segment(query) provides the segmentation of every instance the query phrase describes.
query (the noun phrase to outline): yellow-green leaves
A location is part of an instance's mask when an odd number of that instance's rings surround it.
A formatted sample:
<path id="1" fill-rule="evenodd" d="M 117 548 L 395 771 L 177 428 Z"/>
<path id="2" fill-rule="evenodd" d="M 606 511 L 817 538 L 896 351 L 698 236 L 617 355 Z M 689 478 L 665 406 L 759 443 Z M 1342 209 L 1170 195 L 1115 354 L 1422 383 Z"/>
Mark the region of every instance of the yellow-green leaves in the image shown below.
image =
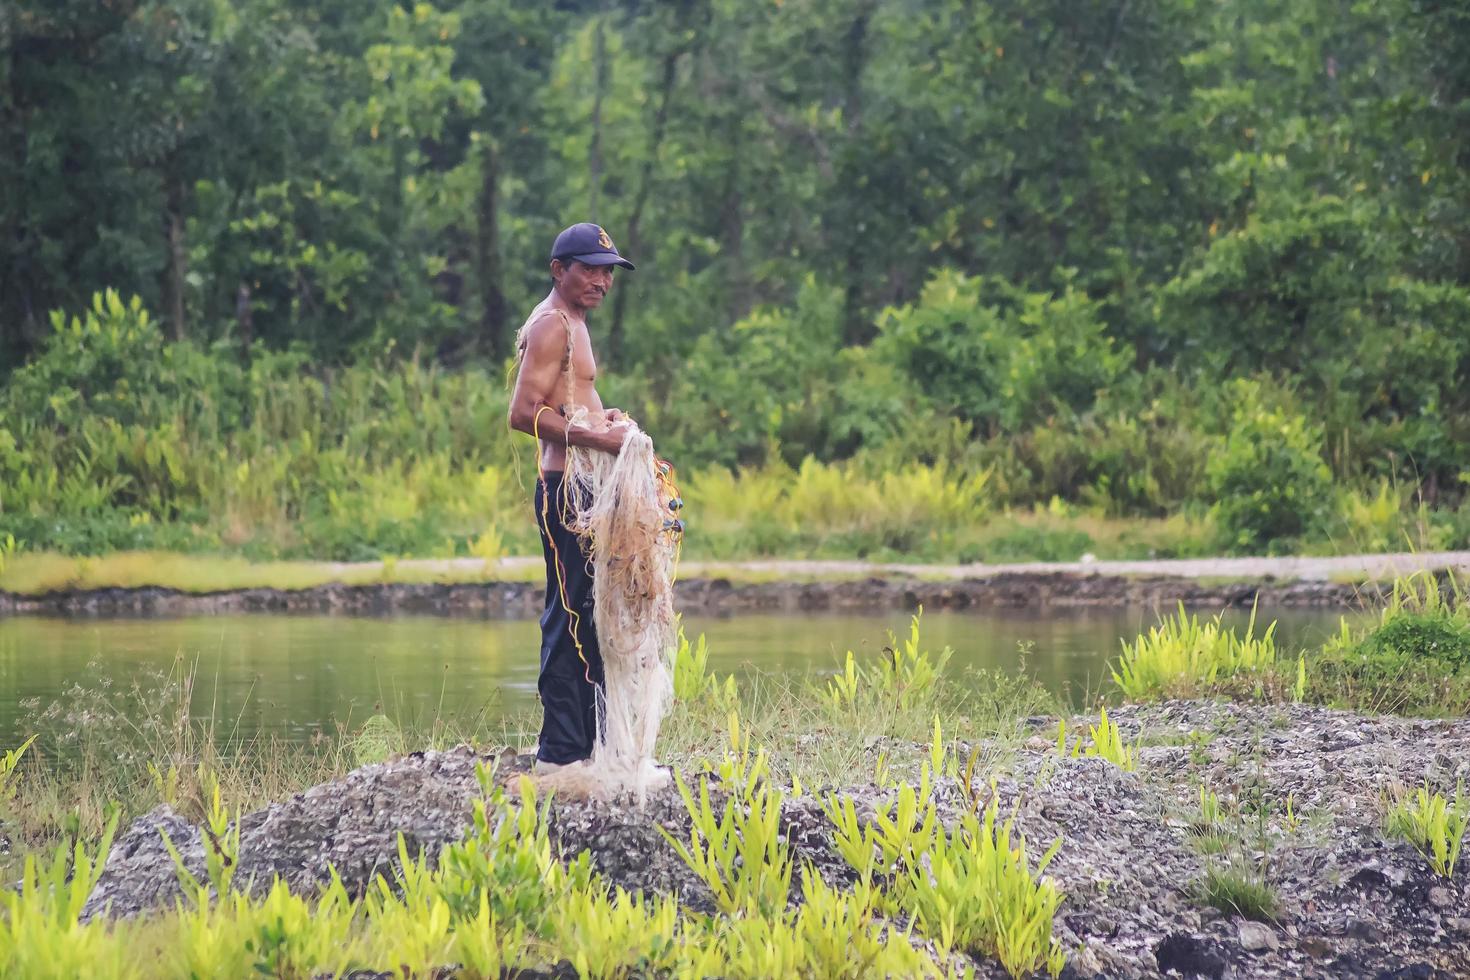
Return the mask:
<path id="1" fill-rule="evenodd" d="M 782 794 L 761 780 L 745 785 L 726 783 L 730 791 L 721 807 L 713 805 L 708 779 L 700 779 L 697 796 L 678 775 L 675 780 L 692 821 L 688 844 L 661 830 L 675 850 L 710 889 L 719 910 L 730 917 L 745 914 L 776 915 L 786 907 L 794 864 L 780 824 Z"/>
<path id="2" fill-rule="evenodd" d="M 872 665 L 858 665 L 851 651 L 847 651 L 841 672 L 828 682 L 827 699 L 838 710 L 855 709 L 865 705 L 892 705 L 903 710 L 923 704 L 931 698 L 953 653 L 948 646 L 935 655 L 922 647 L 920 636 L 921 607 L 911 619 L 910 631 L 902 642 L 893 633 L 889 633 L 889 645 Z"/>
<path id="3" fill-rule="evenodd" d="M 14 796 L 14 773 L 27 750 L 35 740 L 36 736 L 32 735 L 16 749 L 8 750 L 0 760 L 0 803 L 8 802 Z"/>
<path id="4" fill-rule="evenodd" d="M 1135 770 L 1135 751 L 1132 746 L 1124 743 L 1120 730 L 1117 725 L 1110 721 L 1105 708 L 1102 708 L 1098 724 L 1089 727 L 1090 744 L 1084 751 L 1084 755 L 1100 757 L 1127 771 Z"/>
<path id="5" fill-rule="evenodd" d="M 1140 635 L 1131 646 L 1124 641 L 1122 659 L 1111 673 L 1114 682 L 1129 700 L 1142 700 L 1162 696 L 1185 696 L 1196 693 L 1221 679 L 1243 672 L 1266 670 L 1276 665 L 1277 653 L 1274 636 L 1276 625 L 1274 620 L 1259 637 L 1255 633 L 1255 609 L 1243 635 L 1223 626 L 1219 615 L 1205 621 L 1186 613 L 1181 603 L 1176 618 L 1165 618 L 1145 635 Z"/>
<path id="6" fill-rule="evenodd" d="M 1402 838 L 1414 846 L 1437 874 L 1447 878 L 1452 877 L 1460 855 L 1470 817 L 1470 800 L 1465 799 L 1463 786 L 1457 786 L 1453 804 L 1442 793 L 1430 791 L 1426 783 L 1412 794 L 1400 794 L 1391 802 L 1386 819 L 1386 831 L 1391 836 Z"/>
<path id="7" fill-rule="evenodd" d="M 899 862 L 893 891 L 887 896 L 894 913 L 904 910 L 912 913 L 921 932 L 938 941 L 943 948 L 996 957 L 1013 976 L 1027 976 L 1042 968 L 1057 976 L 1065 962 L 1065 955 L 1052 934 L 1052 920 L 1063 896 L 1053 883 L 1040 876 L 1060 847 L 1060 839 L 1041 857 L 1033 874 L 1023 839 L 1012 840 L 1012 820 L 998 821 L 998 803 L 992 800 L 982 815 L 967 810 L 953 830 L 938 829 L 921 849 Z"/>
<path id="8" fill-rule="evenodd" d="M 673 683 L 675 696 L 679 701 L 692 702 L 721 693 L 717 677 L 709 670 L 709 650 L 705 636 L 701 632 L 696 642 L 691 643 L 681 625 L 678 634 L 679 640 L 673 663 Z"/>
<path id="9" fill-rule="evenodd" d="M 80 914 L 106 863 L 116 826 L 116 815 L 109 821 L 99 846 L 92 852 L 79 842 L 71 847 L 58 847 L 49 861 L 42 862 L 34 855 L 26 856 L 19 889 L 5 888 L 0 894 L 0 976 L 55 978 L 59 980 L 82 976 L 138 976 L 137 967 L 128 964 L 122 947 L 102 928 L 80 924 Z"/>
<path id="10" fill-rule="evenodd" d="M 1087 739 L 1078 739 L 1074 742 L 1068 741 L 1066 719 L 1059 720 L 1057 743 L 1058 753 L 1064 757 L 1075 758 L 1086 756 L 1099 757 L 1127 771 L 1133 771 L 1136 767 L 1136 749 L 1124 741 L 1120 729 L 1109 717 L 1105 707 L 1101 709 L 1099 723 L 1089 726 Z"/>
<path id="11" fill-rule="evenodd" d="M 631 894 L 619 887 L 610 893 L 600 888 L 578 890 L 571 894 L 554 919 L 555 940 L 559 947 L 567 951 L 579 977 L 616 979 L 633 976 L 657 975 L 673 967 L 678 933 L 678 904 L 672 899 Z"/>
<path id="12" fill-rule="evenodd" d="M 834 843 L 841 856 L 860 874 L 856 889 L 866 894 L 872 888 L 877 906 L 894 918 L 911 916 L 921 932 L 937 942 L 941 949 L 996 956 L 1012 975 L 1023 976 L 1044 968 L 1056 976 L 1064 965 L 1065 955 L 1052 936 L 1052 921 L 1062 896 L 1053 884 L 1040 876 L 1061 845 L 1059 839 L 1031 871 L 1023 839 L 1012 843 L 1012 820 L 998 822 L 998 802 L 993 798 L 981 811 L 967 810 L 953 829 L 942 825 L 934 802 L 929 764 L 924 764 L 920 787 L 901 786 L 891 804 L 877 807 L 869 820 L 860 821 L 853 800 L 831 793 L 823 806 L 834 827 Z M 878 880 L 892 882 L 889 891 L 876 893 Z"/>

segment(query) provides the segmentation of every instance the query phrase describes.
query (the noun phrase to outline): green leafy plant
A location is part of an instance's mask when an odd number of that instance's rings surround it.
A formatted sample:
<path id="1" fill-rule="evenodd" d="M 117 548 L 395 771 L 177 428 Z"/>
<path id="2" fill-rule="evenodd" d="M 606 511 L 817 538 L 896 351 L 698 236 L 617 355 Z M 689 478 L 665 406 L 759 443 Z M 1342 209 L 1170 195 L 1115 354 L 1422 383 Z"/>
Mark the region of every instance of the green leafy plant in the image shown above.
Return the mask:
<path id="1" fill-rule="evenodd" d="M 708 665 L 709 652 L 705 636 L 701 633 L 696 643 L 691 644 L 681 625 L 678 632 L 678 644 L 673 663 L 673 684 L 675 697 L 681 701 L 692 702 L 711 695 L 717 690 L 718 682 Z"/>
<path id="2" fill-rule="evenodd" d="M 755 914 L 767 916 L 779 914 L 787 906 L 794 863 L 780 825 L 782 794 L 763 781 L 744 789 L 733 785 L 719 808 L 712 803 L 709 779 L 700 779 L 697 794 L 676 773 L 676 784 L 692 823 L 687 843 L 660 829 L 662 835 L 712 892 L 717 907 L 726 915 Z"/>
<path id="3" fill-rule="evenodd" d="M 6 534 L 0 540 L 0 576 L 3 576 L 8 560 L 20 551 L 23 545 L 18 543 L 12 534 Z M 8 432 L 4 430 L 0 430 L 8 437 Z M 3 499 L 0 499 L 0 504 L 4 503 Z"/>
<path id="4" fill-rule="evenodd" d="M 875 809 L 871 820 L 861 822 L 851 799 L 830 793 L 823 806 L 834 827 L 834 844 L 865 887 L 881 877 L 893 883 L 881 902 L 893 915 L 912 914 L 921 932 L 939 942 L 943 949 L 959 949 L 975 955 L 995 955 L 1013 976 L 1024 976 L 1044 968 L 1055 977 L 1065 963 L 1065 954 L 1051 935 L 1053 916 L 1062 898 L 1058 888 L 1040 876 L 1061 846 L 1060 839 L 1041 857 L 1033 874 L 1027 858 L 1024 839 L 1012 844 L 1012 819 L 998 823 L 998 801 L 993 797 L 983 808 L 966 810 L 955 829 L 949 831 L 939 822 L 926 761 L 919 786 L 900 786 L 895 801 Z"/>
<path id="5" fill-rule="evenodd" d="M 62 978 L 88 975 L 102 969 L 112 976 L 129 977 L 141 974 L 121 943 L 113 942 L 105 930 L 80 924 L 80 915 L 105 866 L 118 822 L 114 811 L 96 848 L 88 849 L 81 842 L 56 848 L 44 863 L 33 854 L 26 856 L 18 888 L 0 890 L 0 974 L 19 977 Z"/>
<path id="6" fill-rule="evenodd" d="M 678 936 L 678 905 L 672 898 L 635 896 L 622 889 L 585 888 L 575 890 L 557 906 L 550 918 L 550 930 L 557 949 L 562 950 L 580 977 L 604 978 L 608 980 L 657 974 L 673 966 Z"/>
<path id="7" fill-rule="evenodd" d="M 1452 877 L 1459 859 L 1470 820 L 1470 801 L 1465 797 L 1463 785 L 1457 786 L 1453 802 L 1440 793 L 1433 791 L 1425 784 L 1412 794 L 1399 793 L 1391 800 L 1385 822 L 1386 834 L 1408 841 L 1424 858 L 1435 873 L 1446 878 Z"/>
<path id="8" fill-rule="evenodd" d="M 1227 812 L 1218 795 L 1206 785 L 1200 785 L 1198 810 L 1190 819 L 1189 828 L 1194 845 L 1201 853 L 1209 855 L 1223 853 L 1230 845 L 1231 841 L 1226 829 Z"/>
<path id="9" fill-rule="evenodd" d="M 1331 473 L 1322 457 L 1323 431 L 1304 416 L 1283 407 L 1268 406 L 1258 381 L 1237 381 L 1234 388 L 1238 399 L 1229 433 L 1219 451 L 1211 456 L 1205 470 L 1214 518 L 1222 533 L 1222 543 L 1235 551 L 1270 550 L 1320 526 L 1331 496 Z"/>
<path id="10" fill-rule="evenodd" d="M 388 717 L 380 713 L 370 716 L 352 740 L 351 749 L 359 766 L 383 762 L 403 745 L 403 736 L 397 725 Z"/>
<path id="11" fill-rule="evenodd" d="M 251 958 L 253 972 L 274 978 L 310 977 L 323 973 L 337 975 L 344 971 L 355 955 L 351 945 L 345 942 L 356 908 L 338 881 L 326 889 L 316 902 L 292 893 L 283 881 L 277 879 L 259 903 L 238 900 L 235 904 L 238 920 L 245 925 L 244 949 Z"/>
<path id="12" fill-rule="evenodd" d="M 222 805 L 219 781 L 216 775 L 201 764 L 198 771 L 199 783 L 206 795 L 207 806 L 204 825 L 202 829 L 207 880 L 201 883 L 187 867 L 179 851 L 166 832 L 159 828 L 165 847 L 174 863 L 179 882 L 185 893 L 205 901 L 212 889 L 214 895 L 221 898 L 227 895 L 238 866 L 240 840 L 239 809 L 232 813 Z"/>
<path id="13" fill-rule="evenodd" d="M 1220 680 L 1245 672 L 1262 672 L 1273 668 L 1277 661 L 1274 620 L 1259 637 L 1256 633 L 1256 610 L 1253 606 L 1251 616 L 1243 635 L 1224 627 L 1220 615 L 1202 622 L 1197 615 L 1187 614 L 1181 603 L 1176 616 L 1166 617 L 1131 644 L 1123 640 L 1123 654 L 1117 666 L 1111 670 L 1112 679 L 1128 699 L 1141 700 L 1167 695 L 1186 696 L 1208 688 Z"/>
<path id="14" fill-rule="evenodd" d="M 8 803 L 15 795 L 14 775 L 26 752 L 35 741 L 37 736 L 33 735 L 28 738 L 16 749 L 6 751 L 3 757 L 0 757 L 0 803 Z"/>
<path id="15" fill-rule="evenodd" d="M 868 678 L 881 695 L 896 697 L 902 707 L 911 707 L 931 696 L 953 655 L 953 650 L 947 647 L 932 656 L 920 643 L 920 623 L 923 611 L 921 606 L 911 619 L 909 633 L 902 642 L 893 634 L 889 633 L 889 646 Z"/>
<path id="16" fill-rule="evenodd" d="M 454 931 L 450 960 L 461 963 L 469 980 L 498 980 L 508 971 L 513 971 L 525 952 L 527 938 L 524 923 L 516 922 L 508 930 L 503 930 L 491 909 L 489 896 L 482 891 L 478 910 L 473 917 L 463 920 Z"/>
<path id="17" fill-rule="evenodd" d="M 1462 586 L 1452 575 L 1442 580 L 1430 571 L 1395 578 L 1389 600 L 1374 623 L 1361 627 L 1344 620 L 1339 631 L 1312 660 L 1311 673 L 1305 683 L 1306 695 L 1313 700 L 1378 711 L 1438 715 L 1459 715 L 1470 706 L 1470 611 Z"/>
<path id="18" fill-rule="evenodd" d="M 828 681 L 826 693 L 833 707 L 838 710 L 854 708 L 863 689 L 862 678 L 857 668 L 853 653 L 850 649 L 845 654 L 843 667 L 837 676 Z"/>
<path id="19" fill-rule="evenodd" d="M 1029 866 L 1024 839 L 1012 844 L 1012 820 L 998 823 L 998 804 L 994 800 L 981 816 L 966 810 L 953 832 L 937 834 L 924 862 L 906 862 L 898 877 L 898 908 L 910 909 L 922 931 L 947 948 L 996 957 L 1012 976 L 1026 976 L 1042 968 L 1055 977 L 1065 964 L 1065 954 L 1052 935 L 1053 918 L 1062 898 L 1060 890 L 1040 876 L 1062 845 L 1058 840 L 1039 860 L 1034 874 Z"/>
<path id="20" fill-rule="evenodd" d="M 442 899 L 456 921 L 477 915 L 482 896 L 489 896 L 489 912 L 501 923 L 523 922 L 530 928 L 537 928 L 550 907 L 568 890 L 586 884 L 591 873 L 585 854 L 563 864 L 553 855 L 548 828 L 549 799 L 538 803 L 534 784 L 526 778 L 518 781 L 518 797 L 510 798 L 494 781 L 492 770 L 480 763 L 476 765 L 482 793 L 473 803 L 470 825 L 461 839 L 442 848 L 435 863 L 425 854 L 411 855 L 402 836 L 399 841 L 399 863 L 393 883 L 380 877 L 376 883 L 380 897 L 402 894 L 406 900 L 426 905 Z"/>
<path id="21" fill-rule="evenodd" d="M 1133 771 L 1136 767 L 1136 747 L 1124 741 L 1120 729 L 1109 717 L 1105 707 L 1101 709 L 1098 723 L 1089 726 L 1087 738 L 1069 742 L 1065 718 L 1059 721 L 1057 741 L 1057 752 L 1064 757 L 1074 758 L 1088 756 L 1101 758 L 1126 771 Z"/>
<path id="22" fill-rule="evenodd" d="M 911 619 L 909 633 L 902 642 L 890 631 L 888 645 L 879 659 L 870 665 L 858 665 L 851 650 L 847 651 L 841 672 L 828 682 L 827 699 L 836 710 L 853 709 L 860 704 L 891 703 L 903 711 L 919 705 L 931 698 L 953 655 L 953 650 L 947 647 L 934 655 L 922 646 L 920 629 L 922 613 L 921 607 Z"/>

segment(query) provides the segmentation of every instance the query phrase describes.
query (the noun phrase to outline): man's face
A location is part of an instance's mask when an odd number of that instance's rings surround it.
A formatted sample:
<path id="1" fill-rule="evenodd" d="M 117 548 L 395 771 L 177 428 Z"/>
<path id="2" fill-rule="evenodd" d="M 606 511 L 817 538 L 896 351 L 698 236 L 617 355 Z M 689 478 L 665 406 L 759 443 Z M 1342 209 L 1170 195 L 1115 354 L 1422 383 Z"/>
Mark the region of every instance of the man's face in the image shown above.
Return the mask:
<path id="1" fill-rule="evenodd" d="M 598 307 L 613 284 L 613 266 L 592 266 L 572 259 L 564 263 L 559 260 L 553 260 L 552 273 L 561 294 L 567 301 L 585 309 L 594 309 Z"/>

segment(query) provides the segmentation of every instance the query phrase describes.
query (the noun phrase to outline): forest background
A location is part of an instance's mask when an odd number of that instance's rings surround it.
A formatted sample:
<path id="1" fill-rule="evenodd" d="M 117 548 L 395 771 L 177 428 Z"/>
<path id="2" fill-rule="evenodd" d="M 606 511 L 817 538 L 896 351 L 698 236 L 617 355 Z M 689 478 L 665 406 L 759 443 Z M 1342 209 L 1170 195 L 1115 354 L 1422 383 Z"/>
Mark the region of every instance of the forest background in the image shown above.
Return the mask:
<path id="1" fill-rule="evenodd" d="M 532 553 L 530 441 L 505 429 L 506 371 L 519 319 L 547 289 L 546 248 L 564 224 L 595 219 L 636 262 L 592 321 L 604 400 L 635 415 L 680 470 L 698 555 L 842 555 L 946 560 L 1465 547 L 1470 538 L 1470 11 L 1453 0 L 742 0 L 396 3 L 385 0 L 9 0 L 0 7 L 0 549 L 92 554 L 139 548 L 325 558 Z"/>

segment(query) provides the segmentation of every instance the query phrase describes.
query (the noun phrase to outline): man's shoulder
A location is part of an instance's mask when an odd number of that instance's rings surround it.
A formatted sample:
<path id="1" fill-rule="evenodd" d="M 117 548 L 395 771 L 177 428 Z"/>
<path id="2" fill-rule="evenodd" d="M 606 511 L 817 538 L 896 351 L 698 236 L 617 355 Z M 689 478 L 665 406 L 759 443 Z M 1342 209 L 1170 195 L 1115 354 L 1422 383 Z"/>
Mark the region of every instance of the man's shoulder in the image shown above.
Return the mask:
<path id="1" fill-rule="evenodd" d="M 552 324 L 569 329 L 579 322 L 564 310 L 556 306 L 543 301 L 534 308 L 524 322 L 522 330 L 527 331 L 546 324 Z"/>
<path id="2" fill-rule="evenodd" d="M 553 352 L 560 352 L 563 356 L 570 343 L 577 324 L 576 320 L 560 308 L 544 303 L 535 308 L 528 317 L 518 333 L 524 348 L 531 352 L 540 351 L 549 356 Z"/>

